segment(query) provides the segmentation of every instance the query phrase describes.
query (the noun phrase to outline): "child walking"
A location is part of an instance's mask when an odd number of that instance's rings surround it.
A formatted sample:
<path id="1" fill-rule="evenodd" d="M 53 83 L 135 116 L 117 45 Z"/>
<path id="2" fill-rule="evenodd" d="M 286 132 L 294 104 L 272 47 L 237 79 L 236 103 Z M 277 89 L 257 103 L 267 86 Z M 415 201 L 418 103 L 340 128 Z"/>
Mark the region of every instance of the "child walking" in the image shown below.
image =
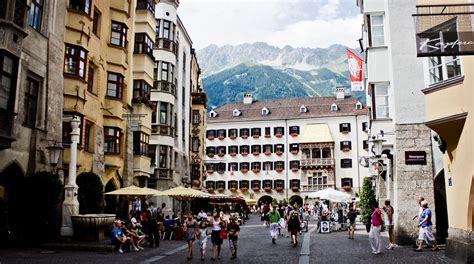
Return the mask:
<path id="1" fill-rule="evenodd" d="M 201 256 L 201 260 L 204 261 L 204 259 L 207 243 L 207 238 L 208 232 L 207 228 L 208 226 L 206 221 L 204 220 L 202 220 L 199 225 L 198 233 L 197 236 L 199 240 Z"/>
<path id="2" fill-rule="evenodd" d="M 229 223 L 227 227 L 229 243 L 231 254 L 232 254 L 231 259 L 235 259 L 237 256 L 237 245 L 240 228 L 236 221 L 235 217 L 231 217 L 229 220 Z"/>

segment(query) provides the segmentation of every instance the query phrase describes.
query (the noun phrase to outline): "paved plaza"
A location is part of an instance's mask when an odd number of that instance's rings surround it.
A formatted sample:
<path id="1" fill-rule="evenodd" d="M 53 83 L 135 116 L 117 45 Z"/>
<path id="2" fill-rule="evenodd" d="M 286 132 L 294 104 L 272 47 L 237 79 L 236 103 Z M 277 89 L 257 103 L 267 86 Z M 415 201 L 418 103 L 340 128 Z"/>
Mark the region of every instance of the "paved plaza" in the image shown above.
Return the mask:
<path id="1" fill-rule="evenodd" d="M 194 258 L 190 261 L 186 261 L 186 245 L 184 241 L 162 241 L 159 248 L 147 248 L 143 251 L 123 254 L 113 253 L 102 253 L 78 251 L 69 251 L 34 248 L 25 249 L 21 248 L 5 249 L 0 250 L 0 264 L 17 263 L 66 263 L 70 264 L 77 263 L 141 263 L 145 264 L 154 263 L 246 263 L 296 263 L 300 264 L 311 263 L 454 263 L 445 257 L 443 250 L 435 252 L 428 250 L 422 253 L 414 252 L 412 247 L 400 247 L 394 250 L 386 250 L 380 255 L 372 255 L 368 240 L 368 234 L 359 226 L 355 240 L 348 240 L 345 232 L 334 232 L 327 234 L 318 234 L 315 230 L 315 226 L 311 224 L 308 232 L 299 237 L 299 244 L 296 248 L 291 247 L 289 238 L 280 237 L 274 246 L 271 242 L 269 233 L 256 216 L 251 216 L 251 218 L 241 229 L 237 259 L 231 260 L 227 240 L 224 242 L 220 259 L 211 262 L 210 255 L 210 238 L 209 238 L 205 261 L 200 260 L 198 244 L 194 243 Z M 385 236 L 382 241 L 387 242 Z"/>

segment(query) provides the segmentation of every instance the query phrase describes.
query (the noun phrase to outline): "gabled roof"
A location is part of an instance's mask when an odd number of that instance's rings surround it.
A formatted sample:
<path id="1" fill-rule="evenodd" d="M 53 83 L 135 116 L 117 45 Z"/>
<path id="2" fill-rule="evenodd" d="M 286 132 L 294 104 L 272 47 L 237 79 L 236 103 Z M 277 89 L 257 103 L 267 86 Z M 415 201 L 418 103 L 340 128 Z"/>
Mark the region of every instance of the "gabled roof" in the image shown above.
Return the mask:
<path id="1" fill-rule="evenodd" d="M 357 97 L 347 97 L 342 100 L 338 100 L 333 96 L 330 97 L 300 97 L 279 99 L 259 100 L 255 101 L 251 104 L 243 104 L 242 102 L 228 103 L 214 109 L 218 113 L 217 117 L 207 119 L 207 123 L 213 123 L 233 121 L 262 121 L 269 120 L 292 119 L 339 116 L 364 115 L 368 113 L 365 107 L 360 110 L 356 110 Z M 271 108 L 271 112 L 267 115 L 262 115 L 261 111 L 263 107 Z M 237 108 L 241 111 L 241 115 L 237 117 L 232 116 L 233 110 Z M 338 107 L 338 111 L 331 111 L 331 104 L 336 103 Z M 301 105 L 307 106 L 308 112 L 300 112 Z"/>

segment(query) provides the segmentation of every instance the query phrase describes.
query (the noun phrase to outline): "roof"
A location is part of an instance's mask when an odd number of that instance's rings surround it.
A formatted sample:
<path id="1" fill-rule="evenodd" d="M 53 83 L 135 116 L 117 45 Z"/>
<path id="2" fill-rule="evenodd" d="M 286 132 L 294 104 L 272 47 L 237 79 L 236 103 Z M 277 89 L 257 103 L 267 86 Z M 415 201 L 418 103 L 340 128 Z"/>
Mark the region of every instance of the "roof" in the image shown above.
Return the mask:
<path id="1" fill-rule="evenodd" d="M 334 142 L 331 132 L 329 128 L 328 124 L 310 124 L 305 127 L 305 128 L 302 134 L 302 136 L 299 142 L 302 143 L 319 143 Z"/>
<path id="2" fill-rule="evenodd" d="M 213 110 L 218 114 L 216 117 L 208 117 L 206 122 L 211 123 L 235 121 L 261 121 L 287 119 L 297 119 L 323 117 L 363 115 L 367 114 L 365 106 L 360 110 L 356 110 L 357 98 L 347 96 L 342 100 L 337 100 L 334 95 L 330 97 L 301 97 L 277 99 L 261 100 L 254 101 L 252 104 L 243 104 L 243 102 L 227 103 Z M 267 107 L 271 112 L 267 115 L 262 115 L 261 111 L 263 107 Z M 241 111 L 241 115 L 234 117 L 232 113 L 235 108 Z M 299 108 L 304 104 L 309 112 L 301 113 Z M 338 107 L 338 111 L 331 111 L 331 106 L 334 102 Z"/>

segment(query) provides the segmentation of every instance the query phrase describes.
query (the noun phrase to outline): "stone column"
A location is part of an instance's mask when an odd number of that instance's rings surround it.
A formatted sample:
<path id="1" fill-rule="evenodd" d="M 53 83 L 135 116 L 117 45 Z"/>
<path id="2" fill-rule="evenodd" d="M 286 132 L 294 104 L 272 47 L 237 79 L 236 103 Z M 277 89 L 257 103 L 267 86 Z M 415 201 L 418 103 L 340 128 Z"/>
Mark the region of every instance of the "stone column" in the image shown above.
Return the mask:
<path id="1" fill-rule="evenodd" d="M 79 128 L 80 122 L 80 118 L 75 115 L 71 121 L 71 126 L 72 130 L 70 134 L 71 136 L 70 152 L 68 181 L 65 187 L 65 198 L 62 207 L 62 225 L 60 235 L 66 237 L 73 237 L 73 230 L 71 218 L 72 215 L 77 215 L 79 212 L 79 203 L 77 199 L 77 193 L 78 187 L 76 184 L 76 175 L 77 153 L 77 145 L 79 141 L 80 132 Z"/>

